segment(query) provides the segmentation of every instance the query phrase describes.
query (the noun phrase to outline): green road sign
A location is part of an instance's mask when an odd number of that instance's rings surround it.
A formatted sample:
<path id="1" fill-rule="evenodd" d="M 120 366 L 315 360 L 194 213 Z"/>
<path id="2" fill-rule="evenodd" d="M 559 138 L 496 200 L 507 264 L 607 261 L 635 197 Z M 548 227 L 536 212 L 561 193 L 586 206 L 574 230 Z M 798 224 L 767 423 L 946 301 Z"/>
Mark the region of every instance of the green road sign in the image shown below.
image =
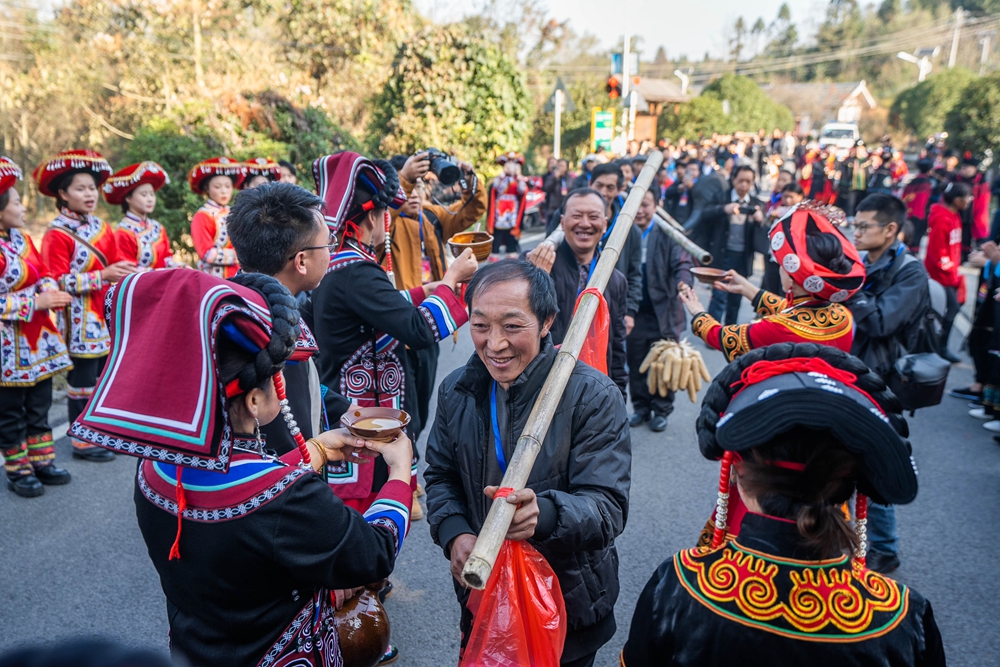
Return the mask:
<path id="1" fill-rule="evenodd" d="M 605 150 L 610 152 L 614 134 L 615 122 L 615 109 L 604 110 L 595 106 L 592 110 L 591 137 L 591 152 L 596 151 L 598 147 L 604 147 Z"/>

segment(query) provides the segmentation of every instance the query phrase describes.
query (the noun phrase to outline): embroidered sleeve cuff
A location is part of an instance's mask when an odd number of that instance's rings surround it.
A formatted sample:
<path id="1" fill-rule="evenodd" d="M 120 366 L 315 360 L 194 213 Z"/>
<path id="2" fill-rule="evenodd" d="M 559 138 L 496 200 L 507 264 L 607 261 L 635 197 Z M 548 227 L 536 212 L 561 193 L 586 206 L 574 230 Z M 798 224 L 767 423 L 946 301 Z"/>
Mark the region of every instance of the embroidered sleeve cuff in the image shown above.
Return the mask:
<path id="1" fill-rule="evenodd" d="M 50 277 L 46 276 L 41 278 L 37 284 L 37 292 L 44 292 L 59 291 L 59 285 L 57 281 Z"/>
<path id="2" fill-rule="evenodd" d="M 717 336 L 713 335 L 713 331 L 721 326 L 719 322 L 712 317 L 707 311 L 704 311 L 693 317 L 691 324 L 692 333 L 693 333 L 715 349 L 719 349 Z"/>
<path id="3" fill-rule="evenodd" d="M 441 285 L 428 297 L 418 307 L 434 332 L 436 340 L 442 340 L 468 321 L 468 315 L 464 307 L 451 289 L 445 285 Z"/>
<path id="4" fill-rule="evenodd" d="M 423 286 L 419 286 L 408 290 L 401 290 L 400 293 L 411 303 L 415 306 L 419 306 L 424 302 L 426 295 Z"/>
<path id="5" fill-rule="evenodd" d="M 409 485 L 398 480 L 390 480 L 383 487 L 373 503 L 364 514 L 364 518 L 370 525 L 384 527 L 394 534 L 395 541 L 395 551 L 398 556 L 409 527 L 410 511 L 413 500 L 412 490 Z"/>
<path id="6" fill-rule="evenodd" d="M 65 291 L 73 295 L 81 295 L 101 289 L 104 284 L 100 270 L 87 273 L 69 273 L 65 274 L 59 279 Z"/>
<path id="7" fill-rule="evenodd" d="M 34 296 L 22 293 L 14 293 L 0 296 L 0 319 L 8 321 L 30 321 L 33 317 L 35 308 L 34 305 Z"/>

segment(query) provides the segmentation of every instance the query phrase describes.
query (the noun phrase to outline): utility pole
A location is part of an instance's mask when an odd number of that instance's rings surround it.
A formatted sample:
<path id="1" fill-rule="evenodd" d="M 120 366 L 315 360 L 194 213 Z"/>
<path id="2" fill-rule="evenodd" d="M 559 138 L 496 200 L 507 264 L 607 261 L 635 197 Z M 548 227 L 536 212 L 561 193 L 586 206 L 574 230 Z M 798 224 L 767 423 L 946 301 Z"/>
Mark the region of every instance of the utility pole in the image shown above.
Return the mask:
<path id="1" fill-rule="evenodd" d="M 958 48 L 961 29 L 963 22 L 964 14 L 963 7 L 958 7 L 955 12 L 953 38 L 952 41 L 948 66 L 949 70 L 955 66 L 956 62 Z"/>
<path id="2" fill-rule="evenodd" d="M 553 154 L 556 159 L 561 159 L 561 117 L 563 105 L 563 94 L 562 90 L 557 88 L 554 93 L 555 120 L 554 131 L 554 137 Z"/>
<path id="3" fill-rule="evenodd" d="M 985 75 L 987 62 L 990 49 L 991 37 L 996 34 L 995 31 L 981 31 L 976 33 L 980 38 L 979 42 L 982 47 L 979 73 L 980 77 Z"/>

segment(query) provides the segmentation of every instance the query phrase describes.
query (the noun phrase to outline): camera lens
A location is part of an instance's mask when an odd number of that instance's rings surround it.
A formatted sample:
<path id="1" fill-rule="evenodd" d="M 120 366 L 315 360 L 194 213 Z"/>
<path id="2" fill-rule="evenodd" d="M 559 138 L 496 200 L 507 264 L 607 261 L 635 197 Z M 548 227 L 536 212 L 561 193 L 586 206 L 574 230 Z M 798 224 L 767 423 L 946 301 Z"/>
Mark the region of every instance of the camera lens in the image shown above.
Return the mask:
<path id="1" fill-rule="evenodd" d="M 445 158 L 436 156 L 431 159 L 430 168 L 435 174 L 442 185 L 447 186 L 451 186 L 459 180 L 460 176 L 460 171 L 456 164 Z"/>

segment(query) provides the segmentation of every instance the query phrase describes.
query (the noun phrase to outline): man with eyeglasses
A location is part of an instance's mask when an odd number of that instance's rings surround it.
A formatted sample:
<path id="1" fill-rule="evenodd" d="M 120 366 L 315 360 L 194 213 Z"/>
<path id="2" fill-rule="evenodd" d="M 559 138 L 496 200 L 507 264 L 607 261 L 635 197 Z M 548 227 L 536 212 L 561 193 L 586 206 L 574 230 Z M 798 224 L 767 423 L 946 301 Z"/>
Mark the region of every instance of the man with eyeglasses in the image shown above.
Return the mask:
<path id="1" fill-rule="evenodd" d="M 884 379 L 888 378 L 895 362 L 903 355 L 916 351 L 922 322 L 930 303 L 928 275 L 921 262 L 911 255 L 897 237 L 907 215 L 906 205 L 899 198 L 886 194 L 873 194 L 866 197 L 857 205 L 853 227 L 853 240 L 865 263 L 866 276 L 863 288 L 845 303 L 854 316 L 855 332 L 851 351 Z M 870 569 L 886 575 L 899 567 L 894 507 L 869 503 L 867 532 L 869 541 L 867 564 Z"/>
<path id="2" fill-rule="evenodd" d="M 323 200 L 299 186 L 276 181 L 242 192 L 233 206 L 227 221 L 229 234 L 243 272 L 267 274 L 274 277 L 302 302 L 308 303 L 308 293 L 319 285 L 329 264 L 333 246 L 329 245 L 329 232 L 320 210 Z M 285 386 L 291 412 L 306 439 L 313 436 L 320 423 L 319 406 L 323 403 L 328 414 L 341 415 L 350 407 L 350 401 L 331 389 L 322 392 L 315 364 L 309 357 L 317 350 L 308 322 L 302 321 L 299 343 L 295 354 L 284 370 Z M 296 443 L 284 419 L 276 419 L 260 428 L 266 439 L 268 448 L 282 454 L 296 448 Z M 304 309 L 308 318 L 311 307 Z"/>

